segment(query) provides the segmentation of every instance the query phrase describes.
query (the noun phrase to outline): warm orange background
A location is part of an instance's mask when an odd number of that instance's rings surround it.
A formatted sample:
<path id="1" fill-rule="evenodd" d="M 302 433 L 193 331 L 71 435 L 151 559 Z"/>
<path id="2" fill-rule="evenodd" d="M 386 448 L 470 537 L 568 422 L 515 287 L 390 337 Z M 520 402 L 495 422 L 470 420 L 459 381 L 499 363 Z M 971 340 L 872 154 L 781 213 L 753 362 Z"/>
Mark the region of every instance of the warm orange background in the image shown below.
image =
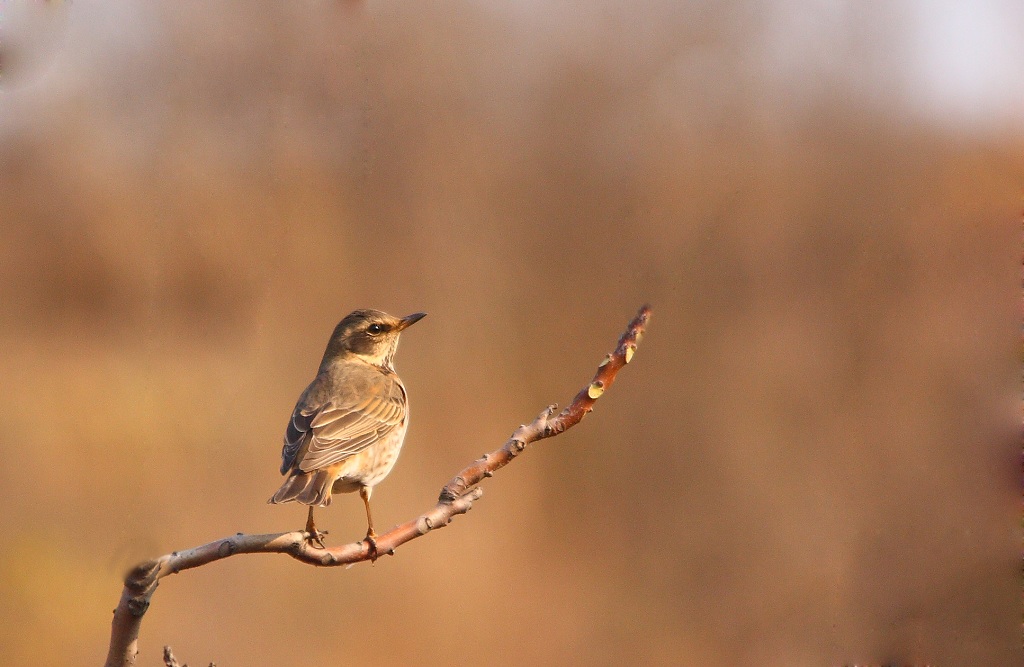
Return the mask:
<path id="1" fill-rule="evenodd" d="M 772 29 L 742 3 L 655 3 L 638 10 L 600 2 L 558 12 L 530 2 L 502 10 L 481 3 L 233 3 L 144 4 L 104 11 L 80 2 L 60 10 L 52 54 L 2 51 L 0 143 L 0 501 L 0 664 L 82 665 L 102 662 L 123 570 L 142 559 L 240 532 L 299 529 L 304 508 L 264 504 L 278 485 L 279 444 L 294 401 L 312 376 L 334 323 L 357 306 L 430 315 L 405 335 L 396 364 L 411 393 L 412 423 L 399 465 L 373 496 L 381 529 L 427 509 L 450 476 L 552 401 L 565 402 L 584 384 L 641 303 L 653 303 L 654 321 L 635 359 L 584 424 L 538 446 L 485 484 L 485 495 L 469 515 L 372 566 L 319 570 L 280 556 L 242 556 L 163 580 L 142 627 L 140 665 L 157 665 L 163 643 L 193 665 L 478 664 L 836 665 L 857 663 L 1019 665 L 1019 263 L 1024 131 L 1008 122 L 979 128 L 920 114 L 885 76 L 901 57 L 876 52 L 891 17 L 856 11 L 821 41 L 828 64 L 782 83 L 758 60 L 755 46 Z M 319 519 L 335 544 L 361 537 L 364 519 L 358 496 L 342 496 Z M 857 77 L 878 70 L 881 86 Z"/>

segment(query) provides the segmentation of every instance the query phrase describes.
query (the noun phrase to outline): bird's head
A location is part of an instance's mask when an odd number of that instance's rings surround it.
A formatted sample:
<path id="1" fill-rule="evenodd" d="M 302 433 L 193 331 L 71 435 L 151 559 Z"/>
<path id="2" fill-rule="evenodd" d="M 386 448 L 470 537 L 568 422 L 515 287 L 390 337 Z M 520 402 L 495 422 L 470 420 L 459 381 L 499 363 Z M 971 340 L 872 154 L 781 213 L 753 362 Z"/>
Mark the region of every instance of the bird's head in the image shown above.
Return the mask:
<path id="1" fill-rule="evenodd" d="M 400 318 L 373 309 L 361 309 L 348 314 L 336 327 L 328 344 L 321 367 L 336 359 L 350 355 L 358 357 L 374 365 L 393 370 L 393 359 L 402 331 L 424 317 L 427 313 L 416 313 Z"/>

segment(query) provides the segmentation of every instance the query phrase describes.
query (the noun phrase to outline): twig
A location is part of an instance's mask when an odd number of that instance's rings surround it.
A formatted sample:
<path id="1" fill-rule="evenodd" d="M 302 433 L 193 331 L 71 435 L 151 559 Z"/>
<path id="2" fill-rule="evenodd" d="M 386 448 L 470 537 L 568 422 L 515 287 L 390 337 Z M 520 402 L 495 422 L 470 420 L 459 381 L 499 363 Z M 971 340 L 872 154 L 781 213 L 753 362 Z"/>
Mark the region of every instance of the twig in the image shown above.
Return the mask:
<path id="1" fill-rule="evenodd" d="M 434 529 L 444 527 L 456 516 L 468 512 L 484 491 L 476 485 L 513 460 L 531 443 L 560 434 L 577 423 L 592 410 L 595 402 L 613 383 L 619 370 L 632 359 L 650 317 L 651 309 L 645 305 L 639 311 L 620 338 L 614 351 L 605 356 L 591 382 L 578 393 L 567 407 L 555 416 L 557 405 L 547 407 L 529 424 L 520 426 L 502 447 L 481 457 L 465 468 L 442 489 L 437 504 L 425 513 L 400 525 L 377 537 L 375 552 L 366 541 L 322 549 L 313 545 L 304 531 L 249 536 L 242 533 L 183 551 L 177 551 L 137 565 L 127 574 L 121 599 L 114 613 L 109 650 L 105 667 L 134 667 L 138 651 L 138 639 L 141 622 L 159 582 L 163 577 L 238 554 L 249 553 L 282 553 L 309 564 L 319 566 L 337 566 L 372 560 L 382 554 L 393 555 L 397 547 Z"/>
<path id="2" fill-rule="evenodd" d="M 170 646 L 164 646 L 163 657 L 164 662 L 166 667 L 181 667 L 181 665 L 173 654 L 172 650 Z"/>
<path id="3" fill-rule="evenodd" d="M 179 663 L 174 655 L 170 646 L 164 646 L 163 657 L 165 667 L 188 667 L 188 664 Z M 211 662 L 208 667 L 216 667 L 216 664 Z"/>

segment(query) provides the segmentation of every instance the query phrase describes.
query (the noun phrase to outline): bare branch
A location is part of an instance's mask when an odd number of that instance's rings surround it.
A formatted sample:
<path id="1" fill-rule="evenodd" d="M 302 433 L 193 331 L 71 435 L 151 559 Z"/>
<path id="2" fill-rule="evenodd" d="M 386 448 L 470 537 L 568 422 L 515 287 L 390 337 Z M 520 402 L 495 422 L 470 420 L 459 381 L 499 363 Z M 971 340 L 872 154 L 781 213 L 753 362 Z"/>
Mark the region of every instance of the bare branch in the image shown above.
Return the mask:
<path id="1" fill-rule="evenodd" d="M 320 566 L 346 565 L 374 559 L 383 554 L 392 555 L 399 546 L 438 528 L 444 527 L 456 516 L 468 512 L 484 492 L 477 485 L 523 452 L 528 444 L 557 435 L 572 427 L 593 409 L 594 404 L 613 383 L 619 370 L 632 359 L 650 317 L 651 309 L 645 305 L 640 309 L 618 341 L 616 347 L 600 364 L 591 382 L 580 391 L 566 408 L 556 415 L 557 406 L 551 404 L 529 424 L 520 426 L 502 447 L 485 455 L 468 466 L 445 485 L 435 506 L 423 514 L 400 525 L 376 538 L 376 551 L 365 541 L 321 549 L 313 545 L 304 531 L 258 535 L 249 535 L 241 533 L 183 551 L 177 551 L 137 565 L 127 574 L 120 602 L 115 610 L 106 667 L 134 667 L 138 650 L 138 637 L 142 619 L 159 582 L 163 577 L 238 554 L 251 553 L 283 553 L 308 564 Z"/>

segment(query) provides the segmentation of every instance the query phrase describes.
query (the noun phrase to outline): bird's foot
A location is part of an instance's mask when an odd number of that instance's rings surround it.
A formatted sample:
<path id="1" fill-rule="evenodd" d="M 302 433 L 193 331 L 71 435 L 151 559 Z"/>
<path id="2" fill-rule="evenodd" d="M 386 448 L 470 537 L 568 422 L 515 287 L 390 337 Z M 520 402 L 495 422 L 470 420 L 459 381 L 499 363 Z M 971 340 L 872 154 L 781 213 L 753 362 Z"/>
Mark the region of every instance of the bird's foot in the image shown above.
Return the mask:
<path id="1" fill-rule="evenodd" d="M 307 541 L 321 549 L 327 549 L 322 538 L 329 533 L 326 531 L 320 531 L 315 528 L 315 526 L 307 525 L 306 530 L 306 537 Z"/>
<path id="2" fill-rule="evenodd" d="M 376 540 L 377 534 L 372 530 L 367 533 L 364 541 L 368 542 L 370 561 L 375 562 L 379 555 Z"/>

